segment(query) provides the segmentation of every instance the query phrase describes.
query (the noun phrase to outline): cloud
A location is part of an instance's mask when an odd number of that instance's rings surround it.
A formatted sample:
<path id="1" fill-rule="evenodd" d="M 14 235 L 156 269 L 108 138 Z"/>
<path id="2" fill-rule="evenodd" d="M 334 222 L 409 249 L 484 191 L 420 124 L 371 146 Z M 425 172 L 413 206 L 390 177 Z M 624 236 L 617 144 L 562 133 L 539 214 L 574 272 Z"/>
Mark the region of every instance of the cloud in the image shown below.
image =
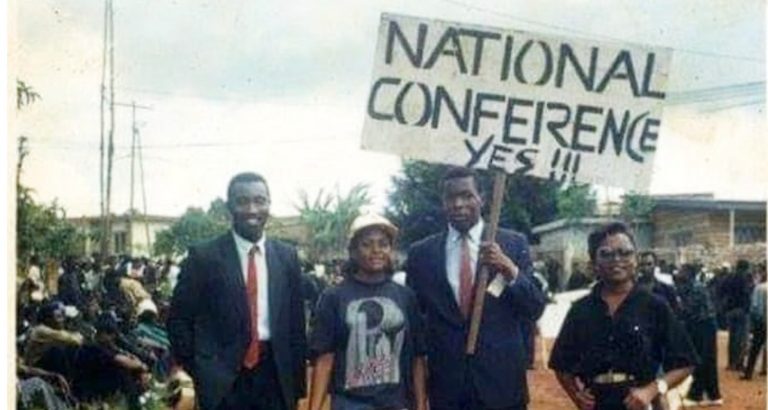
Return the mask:
<path id="1" fill-rule="evenodd" d="M 609 1 L 435 0 L 424 1 L 340 0 L 332 4 L 318 0 L 214 2 L 199 0 L 135 0 L 115 3 L 115 48 L 117 100 L 153 106 L 153 110 L 138 112 L 144 146 L 144 164 L 150 213 L 180 214 L 188 205 L 204 206 L 221 194 L 230 175 L 247 168 L 263 172 L 273 186 L 276 213 L 290 213 L 298 189 L 343 188 L 361 181 L 374 183 L 374 196 L 382 203 L 390 178 L 400 166 L 394 156 L 365 152 L 358 149 L 380 13 L 390 12 L 569 36 L 654 44 L 676 48 L 669 84 L 671 90 L 686 90 L 764 80 L 764 3 L 752 0 L 650 0 L 642 3 Z M 101 76 L 103 2 L 89 0 L 19 1 L 19 42 L 10 50 L 18 56 L 18 75 L 44 97 L 18 114 L 18 131 L 30 137 L 31 153 L 22 179 L 47 200 L 57 197 L 73 214 L 98 212 L 99 85 Z M 695 105 L 665 110 L 654 190 L 731 189 L 748 186 L 765 174 L 764 125 L 750 106 L 702 114 Z M 118 108 L 114 209 L 121 212 L 128 207 L 130 111 Z M 722 57 L 718 54 L 749 57 L 758 61 Z M 689 52 L 700 49 L 712 55 Z"/>

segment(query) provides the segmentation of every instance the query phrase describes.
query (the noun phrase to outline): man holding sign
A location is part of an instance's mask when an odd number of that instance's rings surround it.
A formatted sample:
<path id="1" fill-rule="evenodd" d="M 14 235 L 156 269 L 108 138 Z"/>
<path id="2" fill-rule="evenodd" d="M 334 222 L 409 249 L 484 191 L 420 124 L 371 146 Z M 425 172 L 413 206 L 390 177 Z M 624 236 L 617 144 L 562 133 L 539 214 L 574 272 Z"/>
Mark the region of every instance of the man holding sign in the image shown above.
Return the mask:
<path id="1" fill-rule="evenodd" d="M 671 50 L 640 45 L 555 37 L 550 35 L 384 13 L 380 25 L 362 139 L 362 149 L 398 154 L 407 158 L 495 171 L 493 200 L 487 224 L 479 218 L 483 202 L 476 179 L 467 168 L 450 172 L 442 183 L 443 205 L 449 221 L 448 230 L 420 241 L 411 247 L 406 268 L 408 284 L 415 290 L 427 319 L 430 406 L 435 410 L 516 409 L 527 408 L 526 361 L 522 331 L 523 321 L 538 319 L 544 307 L 544 296 L 533 282 L 527 241 L 520 233 L 497 229 L 506 174 L 533 176 L 562 182 L 593 183 L 640 191 L 648 190 L 660 131 L 662 111 L 671 59 Z"/>
<path id="2" fill-rule="evenodd" d="M 527 361 L 522 332 L 523 320 L 536 320 L 543 312 L 545 297 L 533 282 L 532 269 L 527 240 L 521 234 L 508 230 L 499 230 L 494 241 L 481 242 L 481 236 L 486 226 L 480 215 L 483 202 L 475 172 L 465 168 L 452 168 L 444 177 L 441 184 L 443 205 L 449 224 L 447 230 L 418 242 L 409 249 L 406 267 L 408 285 L 414 289 L 426 319 L 427 328 L 429 377 L 428 385 L 431 410 L 526 409 L 528 401 L 526 375 Z M 490 270 L 494 296 L 486 296 L 475 355 L 467 355 L 465 350 L 475 292 L 475 276 L 483 264 Z"/>

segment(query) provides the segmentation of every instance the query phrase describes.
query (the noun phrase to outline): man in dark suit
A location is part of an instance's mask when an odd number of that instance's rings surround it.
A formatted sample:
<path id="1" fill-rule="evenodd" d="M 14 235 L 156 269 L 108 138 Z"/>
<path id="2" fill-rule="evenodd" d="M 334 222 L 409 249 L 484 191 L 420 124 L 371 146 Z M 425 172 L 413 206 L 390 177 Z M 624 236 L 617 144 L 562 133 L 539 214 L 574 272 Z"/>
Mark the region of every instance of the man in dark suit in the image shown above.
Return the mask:
<path id="1" fill-rule="evenodd" d="M 204 410 L 294 410 L 298 399 L 305 394 L 305 354 L 306 350 L 305 323 L 301 294 L 300 265 L 294 249 L 277 241 L 266 239 L 262 231 L 269 215 L 270 195 L 265 179 L 254 173 L 237 174 L 230 182 L 227 191 L 227 204 L 233 218 L 233 230 L 209 242 L 192 247 L 182 267 L 172 301 L 168 322 L 169 336 L 175 358 L 193 378 L 199 405 Z"/>
<path id="2" fill-rule="evenodd" d="M 408 285 L 415 290 L 427 322 L 428 358 L 428 383 L 430 407 L 436 410 L 525 409 L 529 400 L 526 379 L 527 360 L 523 337 L 523 321 L 538 319 L 543 312 L 545 297 L 534 282 L 528 244 L 524 236 L 511 230 L 500 229 L 494 241 L 480 242 L 485 226 L 481 218 L 482 199 L 477 179 L 473 171 L 465 168 L 453 168 L 446 173 L 441 183 L 443 207 L 449 222 L 448 230 L 431 236 L 416 243 L 409 249 L 406 267 Z M 469 325 L 475 274 L 483 263 L 489 267 L 491 281 L 497 288 L 498 297 L 486 294 L 476 353 L 471 356 L 464 354 Z"/>
<path id="3" fill-rule="evenodd" d="M 639 253 L 638 268 L 639 275 L 637 279 L 637 285 L 641 288 L 660 297 L 667 302 L 677 316 L 681 315 L 681 301 L 675 286 L 668 284 L 662 282 L 656 278 L 657 256 L 654 251 L 644 251 Z"/>

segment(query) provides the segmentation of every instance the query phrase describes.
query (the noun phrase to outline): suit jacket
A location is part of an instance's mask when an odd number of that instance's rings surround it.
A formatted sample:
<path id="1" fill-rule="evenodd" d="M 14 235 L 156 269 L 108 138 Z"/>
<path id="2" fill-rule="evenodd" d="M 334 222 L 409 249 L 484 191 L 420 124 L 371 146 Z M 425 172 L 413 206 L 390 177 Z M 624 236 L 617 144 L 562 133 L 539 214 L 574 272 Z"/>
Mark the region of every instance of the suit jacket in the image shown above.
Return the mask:
<path id="1" fill-rule="evenodd" d="M 447 278 L 446 267 L 446 247 L 447 231 L 431 236 L 412 245 L 409 250 L 406 265 L 407 283 L 416 293 L 426 321 L 427 333 L 429 378 L 428 383 L 430 402 L 433 407 L 458 407 L 460 398 L 467 395 L 470 388 L 474 388 L 483 404 L 491 408 L 522 405 L 528 402 L 526 375 L 527 363 L 522 330 L 523 320 L 536 320 L 541 316 L 545 302 L 544 296 L 534 282 L 528 244 L 524 236 L 513 231 L 499 229 L 496 241 L 508 257 L 513 260 L 520 270 L 515 282 L 507 286 L 498 299 L 486 294 L 476 353 L 468 358 L 464 352 L 470 322 L 464 319 Z"/>
<path id="2" fill-rule="evenodd" d="M 168 331 L 174 357 L 193 378 L 201 409 L 214 409 L 231 390 L 235 380 L 242 368 L 242 362 L 250 342 L 250 320 L 244 276 L 232 233 L 228 232 L 210 242 L 190 248 L 187 258 L 182 265 L 177 285 L 174 290 L 168 321 Z M 275 360 L 280 387 L 288 409 L 295 408 L 297 400 L 305 394 L 306 339 L 304 314 L 301 296 L 300 266 L 294 249 L 277 241 L 266 239 L 265 254 L 268 271 L 268 297 L 272 353 Z"/>

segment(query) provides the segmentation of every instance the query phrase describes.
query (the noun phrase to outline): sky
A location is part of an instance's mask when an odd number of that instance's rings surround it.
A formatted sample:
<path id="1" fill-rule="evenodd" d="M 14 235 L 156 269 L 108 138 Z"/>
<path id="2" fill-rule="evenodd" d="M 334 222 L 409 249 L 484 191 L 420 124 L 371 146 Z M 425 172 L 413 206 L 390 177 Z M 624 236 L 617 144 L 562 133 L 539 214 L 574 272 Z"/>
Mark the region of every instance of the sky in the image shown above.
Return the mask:
<path id="1" fill-rule="evenodd" d="M 413 1 L 303 0 L 285 1 L 115 0 L 115 101 L 152 107 L 136 111 L 143 150 L 143 166 L 148 214 L 179 215 L 189 206 L 206 207 L 215 197 L 224 196 L 227 180 L 238 171 L 260 171 L 270 183 L 273 215 L 295 215 L 301 189 L 313 194 L 320 189 L 345 192 L 355 183 L 370 183 L 375 208 L 384 206 L 392 177 L 400 171 L 400 158 L 359 149 L 380 15 L 385 12 L 528 31 L 562 37 L 633 43 L 672 48 L 673 59 L 667 86 L 669 96 L 664 113 L 650 193 L 712 193 L 723 199 L 765 199 L 768 182 L 768 148 L 765 125 L 765 3 L 759 0 L 536 0 L 431 0 Z M 11 76 L 30 84 L 43 98 L 11 115 L 13 134 L 28 136 L 30 155 L 25 159 L 21 181 L 43 201 L 58 201 L 71 217 L 99 214 L 99 113 L 104 5 L 94 0 L 17 1 L 9 51 Z M 129 208 L 131 109 L 119 106 L 116 113 L 115 153 L 112 210 L 120 214 Z M 135 208 L 142 208 L 141 185 L 136 184 Z M 141 177 L 136 163 L 136 181 Z"/>

